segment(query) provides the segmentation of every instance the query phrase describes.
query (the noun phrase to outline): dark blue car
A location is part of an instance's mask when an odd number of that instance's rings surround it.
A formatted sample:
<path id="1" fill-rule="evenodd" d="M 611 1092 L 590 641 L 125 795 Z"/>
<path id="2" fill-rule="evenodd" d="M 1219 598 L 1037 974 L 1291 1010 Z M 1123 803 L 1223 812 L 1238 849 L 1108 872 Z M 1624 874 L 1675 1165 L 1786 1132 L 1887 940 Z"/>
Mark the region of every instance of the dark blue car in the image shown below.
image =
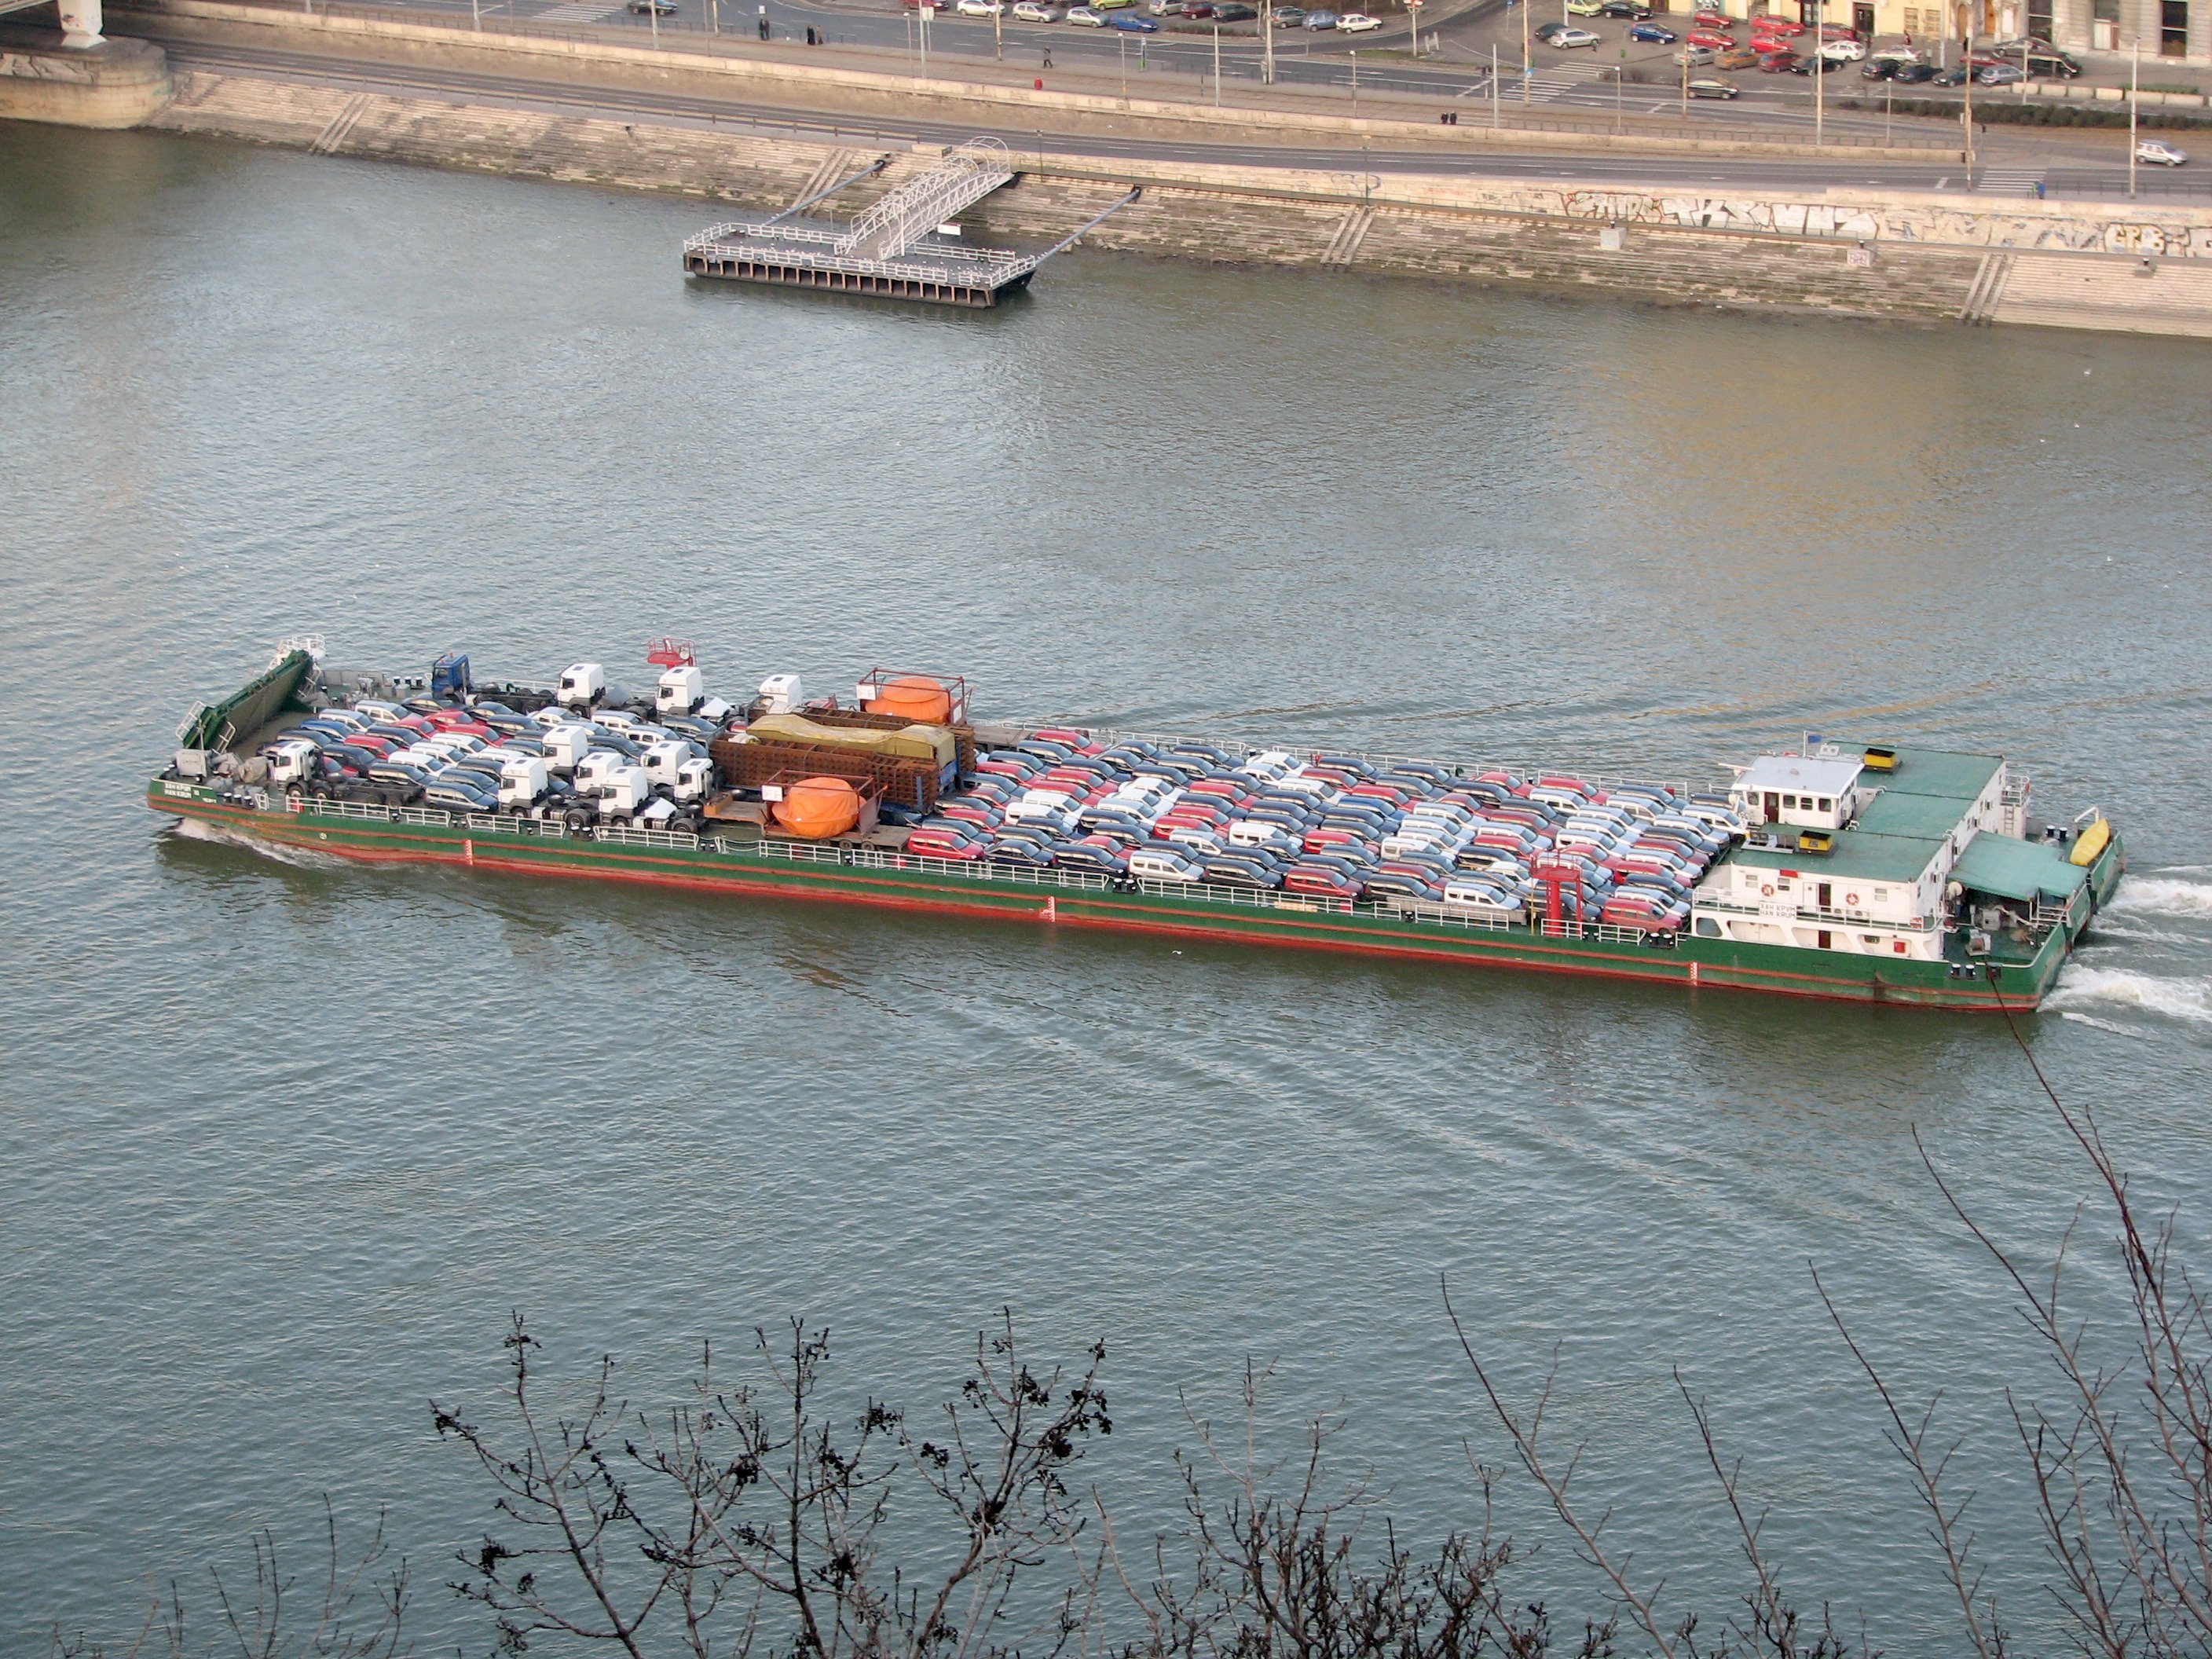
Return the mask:
<path id="1" fill-rule="evenodd" d="M 1655 22 L 1646 21 L 1635 24 L 1626 33 L 1631 40 L 1644 43 L 1664 45 L 1674 44 L 1680 38 L 1675 32 Z"/>
<path id="2" fill-rule="evenodd" d="M 1160 24 L 1150 18 L 1126 11 L 1116 12 L 1110 21 L 1110 27 L 1119 31 L 1147 34 L 1158 32 Z"/>

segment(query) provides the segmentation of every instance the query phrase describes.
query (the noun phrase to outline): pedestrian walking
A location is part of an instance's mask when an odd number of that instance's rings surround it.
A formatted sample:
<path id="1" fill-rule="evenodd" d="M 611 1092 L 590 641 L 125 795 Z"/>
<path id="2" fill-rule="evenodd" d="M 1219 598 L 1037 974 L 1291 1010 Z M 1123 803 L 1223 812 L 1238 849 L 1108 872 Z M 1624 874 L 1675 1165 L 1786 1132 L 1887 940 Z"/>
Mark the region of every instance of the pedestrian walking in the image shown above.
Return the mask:
<path id="1" fill-rule="evenodd" d="M 1054 68 L 1050 48 L 1048 46 L 1043 49 L 1042 67 L 1047 70 Z"/>

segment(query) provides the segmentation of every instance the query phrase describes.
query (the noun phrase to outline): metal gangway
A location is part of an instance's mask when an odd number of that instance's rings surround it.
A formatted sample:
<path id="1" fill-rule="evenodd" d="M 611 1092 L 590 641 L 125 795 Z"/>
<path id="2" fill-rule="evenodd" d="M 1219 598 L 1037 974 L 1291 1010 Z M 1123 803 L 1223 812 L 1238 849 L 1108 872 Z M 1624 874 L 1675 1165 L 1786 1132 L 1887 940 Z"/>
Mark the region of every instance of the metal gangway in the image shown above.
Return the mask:
<path id="1" fill-rule="evenodd" d="M 980 137 L 945 152 L 942 162 L 899 185 L 848 224 L 802 218 L 805 210 L 884 170 L 891 158 L 880 156 L 856 173 L 817 189 L 838 159 L 834 155 L 799 201 L 769 218 L 717 224 L 686 240 L 684 265 L 691 275 L 971 307 L 993 307 L 1006 291 L 1026 286 L 1037 268 L 1140 195 L 1137 187 L 1043 252 L 1027 253 L 964 244 L 950 219 L 1017 176 L 1011 154 L 1000 140 Z"/>
<path id="2" fill-rule="evenodd" d="M 960 212 L 1015 177 L 1007 146 L 997 138 L 977 137 L 951 149 L 939 166 L 895 187 L 860 216 L 836 244 L 838 252 L 857 260 L 890 261 L 896 258 Z"/>

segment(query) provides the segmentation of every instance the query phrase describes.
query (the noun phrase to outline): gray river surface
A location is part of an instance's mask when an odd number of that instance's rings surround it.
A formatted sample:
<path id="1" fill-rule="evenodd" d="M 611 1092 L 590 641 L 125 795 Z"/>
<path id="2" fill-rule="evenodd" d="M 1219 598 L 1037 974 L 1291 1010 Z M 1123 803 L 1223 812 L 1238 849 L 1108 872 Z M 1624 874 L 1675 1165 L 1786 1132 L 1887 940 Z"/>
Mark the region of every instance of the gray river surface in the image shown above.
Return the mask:
<path id="1" fill-rule="evenodd" d="M 1169 1451 L 1230 1405 L 1245 1358 L 1272 1364 L 1271 1423 L 1340 1406 L 1342 1450 L 1419 1534 L 1476 1518 L 1460 1445 L 1505 1456 L 1443 1316 L 1439 1277 L 1516 1393 L 1560 1353 L 1559 1420 L 1671 1607 L 1721 1613 L 1739 1574 L 1672 1367 L 1709 1396 L 1794 1586 L 1899 1652 L 1957 1650 L 1936 1560 L 1867 1391 L 1816 1302 L 1811 1262 L 1911 1398 L 1946 1389 L 1991 1581 L 2040 1650 L 2052 1649 L 2040 1553 L 1998 1387 L 2051 1392 L 2002 1292 L 1920 1167 L 1914 1127 L 1995 1232 L 2042 1255 L 2087 1184 L 2002 1022 L 414 870 L 300 863 L 173 834 L 139 799 L 189 701 L 242 684 L 283 634 L 320 631 L 336 659 L 416 670 L 454 642 L 494 672 L 542 676 L 584 654 L 638 669 L 651 636 L 678 632 L 727 690 L 785 669 L 834 690 L 878 662 L 964 672 L 984 713 L 1697 775 L 1816 730 L 2001 751 L 2030 769 L 2045 815 L 2103 805 L 2126 831 L 2132 875 L 2026 1040 L 2061 1092 L 2095 1108 L 2139 1188 L 2205 1241 L 2212 1015 L 2212 818 L 2207 815 L 2212 343 L 1771 319 L 1314 274 L 1219 270 L 1078 253 L 996 313 L 884 307 L 684 281 L 676 256 L 702 205 L 125 135 L 0 127 L 0 907 L 8 1054 L 0 1109 L 0 1651 L 34 1650 L 49 1624 L 129 1625 L 149 1574 L 199 1575 L 264 1522 L 300 1537 L 325 1492 L 349 1522 L 382 1509 L 421 1570 L 423 1634 L 483 1645 L 440 1562 L 488 1520 L 486 1492 L 431 1431 L 427 1399 L 489 1400 L 509 1310 L 527 1311 L 563 1375 L 612 1350 L 641 1399 L 668 1390 L 697 1344 L 798 1315 L 831 1328 L 846 1380 L 920 1407 L 956 1382 L 976 1328 L 1008 1305 L 1042 1353 L 1104 1340 L 1118 1431 L 1090 1466 L 1127 1537 L 1173 1521 Z M 1601 1607 L 1555 1542 L 1529 1583 Z M 1532 1493 L 1508 1480 L 1501 1520 L 1540 1535 Z"/>

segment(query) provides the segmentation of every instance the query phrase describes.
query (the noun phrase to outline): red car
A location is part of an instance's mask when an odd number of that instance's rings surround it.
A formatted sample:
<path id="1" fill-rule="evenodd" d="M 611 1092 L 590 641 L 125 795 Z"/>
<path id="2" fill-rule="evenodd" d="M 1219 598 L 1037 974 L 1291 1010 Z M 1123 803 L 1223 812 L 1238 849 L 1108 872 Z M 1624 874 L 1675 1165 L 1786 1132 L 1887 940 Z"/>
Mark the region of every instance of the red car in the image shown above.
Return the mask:
<path id="1" fill-rule="evenodd" d="M 1762 17 L 1753 20 L 1751 27 L 1754 35 L 1766 35 L 1791 40 L 1806 33 L 1806 26 L 1802 23 L 1772 17 Z"/>
<path id="2" fill-rule="evenodd" d="M 1761 55 L 1759 66 L 1762 73 L 1774 74 L 1792 72 L 1799 60 L 1796 54 L 1784 48 Z"/>
<path id="3" fill-rule="evenodd" d="M 1711 30 L 1703 28 L 1692 32 L 1686 38 L 1690 45 L 1720 51 L 1729 50 L 1736 44 L 1731 36 Z"/>
<path id="4" fill-rule="evenodd" d="M 1360 896 L 1360 886 L 1337 871 L 1319 865 L 1296 865 L 1284 875 L 1282 884 L 1285 891 L 1314 896 L 1355 902 Z"/>
<path id="5" fill-rule="evenodd" d="M 1339 828 L 1320 828 L 1310 832 L 1301 841 L 1301 851 L 1310 854 L 1321 853 L 1334 848 L 1354 847 L 1364 844 L 1362 837 L 1350 830 Z"/>

